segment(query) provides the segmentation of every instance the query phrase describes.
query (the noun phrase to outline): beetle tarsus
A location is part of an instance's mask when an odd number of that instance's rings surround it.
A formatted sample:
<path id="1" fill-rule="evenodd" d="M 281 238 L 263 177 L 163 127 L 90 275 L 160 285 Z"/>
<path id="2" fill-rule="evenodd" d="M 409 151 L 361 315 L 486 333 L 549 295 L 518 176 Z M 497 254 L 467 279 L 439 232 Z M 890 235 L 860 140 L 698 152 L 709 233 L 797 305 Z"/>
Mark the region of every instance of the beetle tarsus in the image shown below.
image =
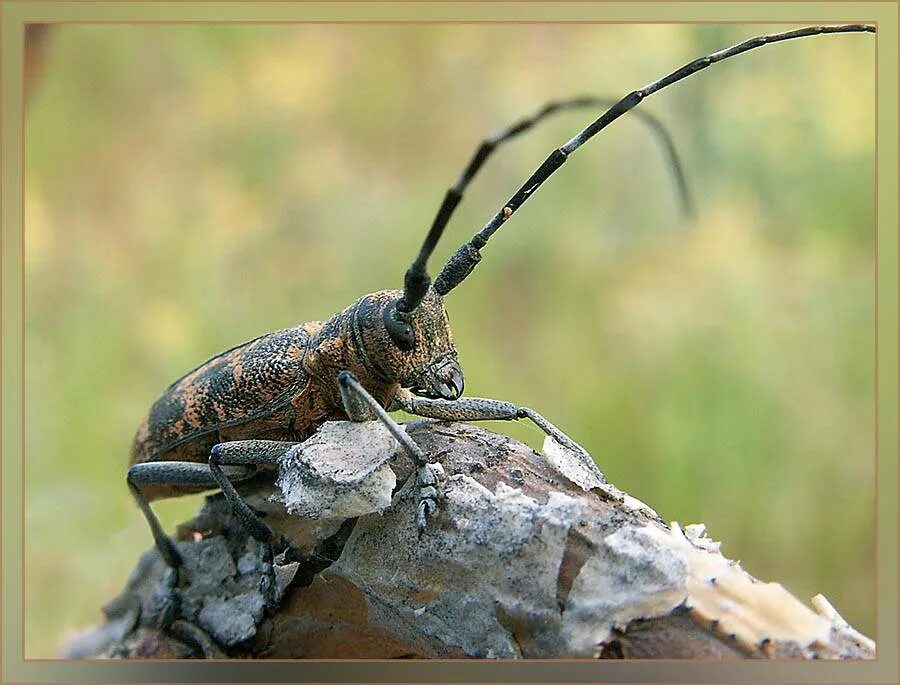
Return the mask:
<path id="1" fill-rule="evenodd" d="M 260 571 L 259 592 L 263 596 L 267 608 L 272 609 L 277 605 L 277 586 L 271 545 L 263 544 L 262 546 L 266 549 L 259 566 Z"/>
<path id="2" fill-rule="evenodd" d="M 169 627 L 169 632 L 178 639 L 192 646 L 206 659 L 221 659 L 228 657 L 218 646 L 208 633 L 201 629 L 194 623 L 181 619 L 176 619 Z"/>
<path id="3" fill-rule="evenodd" d="M 435 499 L 424 498 L 419 500 L 416 513 L 416 522 L 418 537 L 421 538 L 425 531 L 427 526 L 427 518 L 433 514 L 437 509 L 437 505 Z"/>
<path id="4" fill-rule="evenodd" d="M 439 481 L 444 472 L 440 463 L 435 462 L 424 464 L 418 468 L 416 476 L 419 488 L 418 495 L 418 503 L 416 513 L 416 521 L 419 538 L 424 532 L 427 525 L 427 518 L 431 516 L 437 511 L 440 494 L 438 487 Z"/>
<path id="5" fill-rule="evenodd" d="M 151 599 L 149 610 L 148 623 L 158 631 L 165 631 L 179 615 L 181 606 L 181 599 L 178 587 L 179 570 L 170 566 L 166 570 Z"/>

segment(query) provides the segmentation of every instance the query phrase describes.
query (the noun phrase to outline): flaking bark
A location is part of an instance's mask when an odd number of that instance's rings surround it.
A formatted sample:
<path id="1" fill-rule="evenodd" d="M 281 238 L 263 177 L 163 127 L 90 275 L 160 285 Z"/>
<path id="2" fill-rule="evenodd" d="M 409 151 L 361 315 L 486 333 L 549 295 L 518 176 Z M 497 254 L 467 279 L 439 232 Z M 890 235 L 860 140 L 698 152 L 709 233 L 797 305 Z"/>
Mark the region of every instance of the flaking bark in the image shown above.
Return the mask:
<path id="1" fill-rule="evenodd" d="M 164 633 L 154 628 L 165 567 L 154 548 L 142 557 L 121 595 L 104 607 L 106 621 L 68 644 L 67 655 L 133 658 L 210 657 L 260 658 L 473 657 L 502 658 L 874 658 L 875 644 L 845 623 L 823 597 L 816 598 L 816 613 L 775 583 L 760 583 L 722 555 L 700 527 L 665 523 L 650 507 L 605 484 L 560 446 L 548 441 L 543 455 L 516 441 L 470 425 L 417 422 L 408 428 L 416 441 L 445 468 L 440 509 L 420 539 L 414 525 L 415 487 L 407 483 L 413 466 L 379 424 L 327 423 L 307 446 L 282 461 L 278 479 L 267 473 L 248 488 L 249 501 L 292 547 L 276 561 L 276 606 L 267 612 L 260 592 L 262 551 L 234 519 L 221 496 L 211 496 L 196 518 L 178 528 L 178 548 L 185 560 L 177 618 Z"/>

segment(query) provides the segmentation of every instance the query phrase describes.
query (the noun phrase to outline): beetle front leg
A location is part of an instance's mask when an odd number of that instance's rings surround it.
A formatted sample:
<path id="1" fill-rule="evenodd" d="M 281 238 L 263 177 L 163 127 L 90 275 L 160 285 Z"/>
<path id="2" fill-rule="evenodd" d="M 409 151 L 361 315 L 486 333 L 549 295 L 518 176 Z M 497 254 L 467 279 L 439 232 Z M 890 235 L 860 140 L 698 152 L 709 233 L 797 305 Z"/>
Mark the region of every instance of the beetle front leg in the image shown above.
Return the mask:
<path id="1" fill-rule="evenodd" d="M 374 418 L 384 424 L 392 435 L 415 462 L 417 468 L 416 475 L 419 486 L 419 498 L 416 514 L 417 528 L 421 536 L 426 527 L 427 517 L 436 512 L 439 493 L 437 488 L 439 476 L 444 472 L 439 463 L 429 463 L 426 453 L 365 389 L 350 371 L 341 371 L 338 375 L 345 412 L 354 421 L 368 420 Z"/>
<path id="2" fill-rule="evenodd" d="M 463 398 L 455 400 L 434 399 L 418 397 L 406 392 L 400 392 L 395 399 L 399 407 L 411 414 L 423 417 L 449 421 L 510 420 L 529 419 L 545 433 L 561 445 L 579 456 L 582 462 L 606 483 L 606 478 L 589 453 L 585 449 L 537 412 L 527 407 L 521 407 L 509 402 L 483 398 Z"/>

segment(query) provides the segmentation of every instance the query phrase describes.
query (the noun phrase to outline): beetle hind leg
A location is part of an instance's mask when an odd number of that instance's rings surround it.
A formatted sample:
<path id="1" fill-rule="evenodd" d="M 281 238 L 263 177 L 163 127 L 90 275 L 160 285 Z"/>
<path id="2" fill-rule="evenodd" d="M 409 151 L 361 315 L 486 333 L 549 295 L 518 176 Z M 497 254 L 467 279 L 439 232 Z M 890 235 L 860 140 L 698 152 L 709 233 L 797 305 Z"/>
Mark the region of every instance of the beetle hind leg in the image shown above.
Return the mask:
<path id="1" fill-rule="evenodd" d="M 276 541 L 274 533 L 250 508 L 241 498 L 233 484 L 250 478 L 256 474 L 257 467 L 277 463 L 278 458 L 297 443 L 261 440 L 244 440 L 217 444 L 211 451 L 208 464 L 173 461 L 148 462 L 132 465 L 128 470 L 127 483 L 151 530 L 156 546 L 168 569 L 156 593 L 151 610 L 152 622 L 159 628 L 164 628 L 177 618 L 180 604 L 178 590 L 183 561 L 173 541 L 163 530 L 158 518 L 151 507 L 146 492 L 153 490 L 170 491 L 172 495 L 199 490 L 220 488 L 235 514 L 249 534 L 261 543 L 260 574 L 260 591 L 270 606 L 274 604 L 276 588 L 272 546 Z"/>

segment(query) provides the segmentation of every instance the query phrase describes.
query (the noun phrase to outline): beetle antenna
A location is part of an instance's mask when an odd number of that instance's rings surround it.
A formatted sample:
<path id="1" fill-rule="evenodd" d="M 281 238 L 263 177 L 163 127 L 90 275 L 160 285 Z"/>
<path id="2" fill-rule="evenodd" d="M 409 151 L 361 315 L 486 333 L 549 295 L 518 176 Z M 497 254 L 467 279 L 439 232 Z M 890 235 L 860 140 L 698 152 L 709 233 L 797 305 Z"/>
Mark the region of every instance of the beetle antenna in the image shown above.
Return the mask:
<path id="1" fill-rule="evenodd" d="M 520 120 L 505 129 L 482 141 L 454 186 L 448 189 L 434 222 L 448 223 L 466 188 L 487 160 L 500 145 L 527 131 L 544 119 L 555 113 L 573 109 L 586 108 L 611 107 L 617 100 L 613 98 L 590 96 L 580 96 L 552 101 L 545 104 L 530 116 Z M 650 112 L 640 110 L 634 112 L 634 116 L 649 126 L 660 140 L 674 175 L 683 215 L 690 218 L 692 211 L 692 201 L 681 162 L 671 136 L 662 122 Z"/>
<path id="2" fill-rule="evenodd" d="M 579 96 L 548 102 L 532 114 L 482 141 L 454 185 L 448 189 L 418 256 L 406 273 L 404 284 L 404 294 L 397 306 L 397 311 L 404 314 L 413 311 L 422 300 L 430 284 L 430 278 L 427 273 L 427 261 L 463 196 L 464 191 L 496 149 L 504 143 L 527 131 L 544 119 L 558 112 L 574 109 L 593 107 L 609 107 L 615 103 L 615 99 L 591 96 Z M 692 201 L 682 164 L 670 134 L 662 122 L 652 114 L 641 110 L 635 112 L 635 116 L 648 125 L 661 142 L 674 177 L 682 213 L 688 219 L 692 214 Z"/>
<path id="3" fill-rule="evenodd" d="M 477 234 L 454 253 L 444 266 L 435 283 L 435 290 L 443 296 L 461 283 L 473 270 L 481 258 L 480 250 L 505 221 L 509 219 L 568 158 L 578 148 L 622 115 L 636 107 L 646 98 L 658 91 L 714 64 L 728 58 L 768 44 L 808 36 L 834 33 L 867 32 L 875 33 L 875 26 L 860 24 L 811 26 L 752 38 L 697 59 L 638 90 L 633 91 L 614 104 L 603 114 L 562 146 L 553 151 L 540 166 Z"/>
<path id="4" fill-rule="evenodd" d="M 427 271 L 427 261 L 443 232 L 445 225 L 440 223 L 436 218 L 417 256 L 405 274 L 404 285 L 404 294 L 397 305 L 397 313 L 410 313 L 419 305 L 426 294 L 431 281 Z"/>
<path id="5" fill-rule="evenodd" d="M 427 261 L 438 241 L 445 226 L 436 220 L 432 226 L 417 256 L 405 274 L 403 295 L 386 309 L 384 313 L 384 322 L 390 336 L 401 349 L 408 351 L 413 349 L 415 340 L 412 327 L 410 326 L 411 314 L 424 298 L 431 283 L 431 279 L 427 272 Z"/>

